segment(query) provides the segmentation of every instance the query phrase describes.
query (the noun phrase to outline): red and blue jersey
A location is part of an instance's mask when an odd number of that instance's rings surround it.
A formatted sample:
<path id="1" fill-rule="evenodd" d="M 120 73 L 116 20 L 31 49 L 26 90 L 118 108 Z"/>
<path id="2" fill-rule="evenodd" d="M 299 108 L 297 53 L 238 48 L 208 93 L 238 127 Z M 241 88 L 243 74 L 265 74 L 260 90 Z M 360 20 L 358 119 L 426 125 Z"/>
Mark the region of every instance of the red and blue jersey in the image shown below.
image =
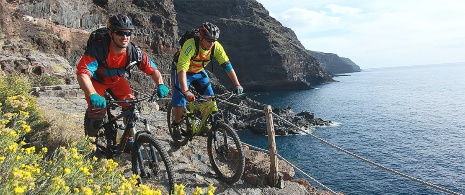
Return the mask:
<path id="1" fill-rule="evenodd" d="M 108 54 L 106 61 L 106 65 L 102 64 L 99 65 L 97 58 L 98 52 L 92 52 L 93 50 L 87 50 L 80 60 L 77 66 L 77 70 L 76 74 L 86 74 L 90 76 L 90 78 L 105 84 L 112 84 L 116 82 L 125 75 L 126 70 L 126 66 L 129 64 L 127 54 L 127 50 L 123 53 L 119 55 L 115 55 L 110 46 Z M 157 68 L 157 66 L 145 52 L 143 51 L 142 60 L 138 67 L 142 71 L 146 73 L 147 75 L 151 75 Z M 94 45 L 95 46 L 104 47 L 103 43 Z"/>

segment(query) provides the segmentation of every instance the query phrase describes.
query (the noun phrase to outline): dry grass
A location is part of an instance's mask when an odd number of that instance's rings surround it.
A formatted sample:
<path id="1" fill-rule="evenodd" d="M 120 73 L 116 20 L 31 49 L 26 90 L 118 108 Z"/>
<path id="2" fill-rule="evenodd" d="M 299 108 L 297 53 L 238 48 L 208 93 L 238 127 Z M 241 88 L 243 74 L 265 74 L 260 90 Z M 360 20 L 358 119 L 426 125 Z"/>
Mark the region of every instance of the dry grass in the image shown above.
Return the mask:
<path id="1" fill-rule="evenodd" d="M 52 108 L 41 108 L 40 111 L 45 121 L 49 122 L 48 127 L 44 128 L 41 132 L 37 132 L 38 134 L 38 139 L 39 139 L 44 143 L 40 144 L 50 148 L 55 148 L 61 146 L 65 146 L 71 143 L 84 138 L 84 128 L 82 122 L 84 114 L 69 113 Z M 40 139 L 41 138 L 46 138 L 44 139 Z"/>

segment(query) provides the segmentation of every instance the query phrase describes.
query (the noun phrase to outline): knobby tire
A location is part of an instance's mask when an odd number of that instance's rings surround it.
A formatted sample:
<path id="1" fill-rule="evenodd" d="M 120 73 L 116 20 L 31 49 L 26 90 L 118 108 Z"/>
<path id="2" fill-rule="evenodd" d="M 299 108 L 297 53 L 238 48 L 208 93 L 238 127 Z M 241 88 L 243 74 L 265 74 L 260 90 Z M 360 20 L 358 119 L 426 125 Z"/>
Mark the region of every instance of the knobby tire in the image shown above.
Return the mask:
<path id="1" fill-rule="evenodd" d="M 164 146 L 155 138 L 151 134 L 143 133 L 138 135 L 135 142 L 131 153 L 132 159 L 132 167 L 133 173 L 137 173 L 141 177 L 140 182 L 144 183 L 148 180 L 154 181 L 155 185 L 159 186 L 162 191 L 162 194 L 170 194 L 174 193 L 174 188 L 175 178 L 173 169 L 173 165 L 167 152 L 166 151 Z"/>
<path id="2" fill-rule="evenodd" d="M 233 184 L 241 178 L 244 171 L 245 162 L 245 158 L 243 149 L 239 137 L 235 131 L 228 125 L 222 122 L 218 121 L 216 125 L 214 125 L 212 130 L 209 134 L 207 143 L 207 147 L 208 153 L 212 168 L 217 175 L 219 179 L 229 184 Z M 227 139 L 227 145 L 225 142 L 225 135 Z"/>

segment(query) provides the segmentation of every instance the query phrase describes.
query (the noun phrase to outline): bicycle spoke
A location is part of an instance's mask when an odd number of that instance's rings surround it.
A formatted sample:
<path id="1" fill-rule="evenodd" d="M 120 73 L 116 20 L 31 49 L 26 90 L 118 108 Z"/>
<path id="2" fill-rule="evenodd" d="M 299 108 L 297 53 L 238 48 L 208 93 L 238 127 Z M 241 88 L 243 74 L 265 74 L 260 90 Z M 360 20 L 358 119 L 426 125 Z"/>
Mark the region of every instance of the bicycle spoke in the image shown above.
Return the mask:
<path id="1" fill-rule="evenodd" d="M 133 149 L 132 154 L 133 172 L 140 175 L 140 183 L 149 183 L 162 191 L 162 194 L 167 194 L 171 191 L 172 192 L 174 185 L 174 178 L 172 165 L 168 155 L 161 144 L 154 138 L 148 134 L 142 134 L 137 137 L 136 145 L 138 147 Z"/>
<path id="2" fill-rule="evenodd" d="M 219 178 L 224 181 L 231 184 L 238 181 L 242 175 L 244 168 L 245 161 L 243 152 L 241 144 L 237 135 L 233 129 L 223 123 L 219 123 L 216 130 L 211 133 L 208 140 L 208 148 L 210 159 L 212 166 L 213 170 L 217 173 Z"/>

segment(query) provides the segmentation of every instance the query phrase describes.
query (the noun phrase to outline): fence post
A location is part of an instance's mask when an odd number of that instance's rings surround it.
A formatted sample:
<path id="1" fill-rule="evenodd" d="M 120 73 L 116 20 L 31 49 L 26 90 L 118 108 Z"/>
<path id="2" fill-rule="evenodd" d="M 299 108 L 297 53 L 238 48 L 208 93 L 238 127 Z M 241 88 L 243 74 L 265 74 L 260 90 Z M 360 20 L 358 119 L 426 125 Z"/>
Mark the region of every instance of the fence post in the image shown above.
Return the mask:
<path id="1" fill-rule="evenodd" d="M 266 105 L 264 109 L 266 122 L 268 137 L 268 146 L 270 154 L 270 166 L 269 183 L 270 183 L 272 187 L 276 187 L 278 184 L 278 163 L 276 146 L 275 139 L 275 134 L 273 120 L 272 114 L 272 110 L 270 105 Z"/>

